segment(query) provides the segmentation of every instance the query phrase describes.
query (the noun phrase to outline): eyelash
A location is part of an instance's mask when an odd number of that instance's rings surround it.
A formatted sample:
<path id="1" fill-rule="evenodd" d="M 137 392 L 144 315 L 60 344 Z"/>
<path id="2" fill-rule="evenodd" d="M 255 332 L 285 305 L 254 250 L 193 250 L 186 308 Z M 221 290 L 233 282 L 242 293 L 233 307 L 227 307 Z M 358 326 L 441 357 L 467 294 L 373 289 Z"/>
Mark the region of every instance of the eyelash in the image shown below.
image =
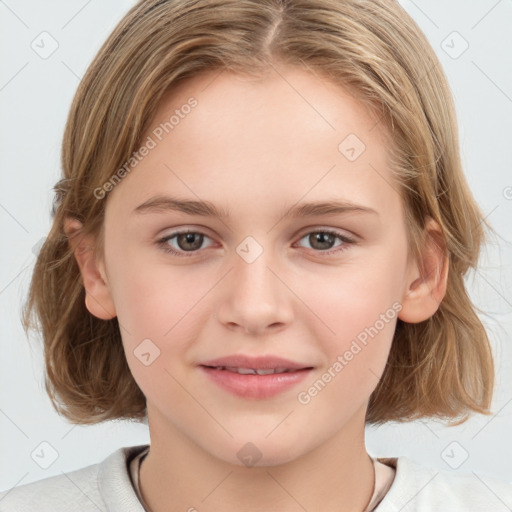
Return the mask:
<path id="1" fill-rule="evenodd" d="M 168 244 L 168 241 L 180 235 L 189 233 L 203 235 L 208 238 L 209 238 L 206 234 L 199 231 L 189 230 L 180 230 L 172 233 L 160 239 L 155 243 L 165 252 L 180 257 L 190 257 L 196 255 L 200 250 L 192 251 L 177 251 Z M 320 250 L 311 249 L 313 251 L 326 256 L 337 253 L 340 253 L 348 248 L 347 246 L 357 243 L 356 241 L 335 231 L 328 229 L 322 229 L 318 230 L 314 230 L 306 233 L 298 240 L 301 240 L 307 236 L 316 233 L 331 234 L 343 242 L 343 243 L 336 248 L 322 251 Z"/>

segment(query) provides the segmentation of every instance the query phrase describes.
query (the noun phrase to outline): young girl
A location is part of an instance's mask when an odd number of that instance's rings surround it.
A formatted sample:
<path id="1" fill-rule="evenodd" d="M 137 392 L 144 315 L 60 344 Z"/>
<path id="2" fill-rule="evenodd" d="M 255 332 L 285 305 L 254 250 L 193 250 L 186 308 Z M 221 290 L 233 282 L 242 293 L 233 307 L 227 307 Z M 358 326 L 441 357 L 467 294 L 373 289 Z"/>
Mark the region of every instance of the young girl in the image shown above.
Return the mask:
<path id="1" fill-rule="evenodd" d="M 104 44 L 80 84 L 65 129 L 62 157 L 63 177 L 57 185 L 52 229 L 38 256 L 25 315 L 26 327 L 38 326 L 44 339 L 48 391 L 57 410 L 74 423 L 88 424 L 123 418 L 148 419 L 151 444 L 120 448 L 99 464 L 10 489 L 0 495 L 1 511 L 323 511 L 499 511 L 512 506 L 511 485 L 501 481 L 434 471 L 403 457 L 377 459 L 366 453 L 364 425 L 435 417 L 461 423 L 473 412 L 489 414 L 493 385 L 493 364 L 488 338 L 464 287 L 464 274 L 476 266 L 485 222 L 462 174 L 453 101 L 438 59 L 416 23 L 393 0 L 142 0 L 130 10 Z"/>

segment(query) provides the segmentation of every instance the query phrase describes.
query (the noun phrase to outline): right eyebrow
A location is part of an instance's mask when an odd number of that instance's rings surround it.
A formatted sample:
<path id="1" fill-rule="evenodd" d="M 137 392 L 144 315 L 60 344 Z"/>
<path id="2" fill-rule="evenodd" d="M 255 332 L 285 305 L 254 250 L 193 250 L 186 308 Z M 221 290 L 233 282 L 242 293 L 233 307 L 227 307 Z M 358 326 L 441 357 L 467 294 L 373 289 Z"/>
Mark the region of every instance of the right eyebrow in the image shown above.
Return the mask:
<path id="1" fill-rule="evenodd" d="M 156 196 L 149 199 L 134 209 L 132 213 L 159 213 L 169 211 L 177 211 L 191 215 L 210 216 L 227 219 L 229 216 L 229 212 L 225 210 L 217 208 L 214 204 L 208 201 L 184 200 L 167 196 Z"/>

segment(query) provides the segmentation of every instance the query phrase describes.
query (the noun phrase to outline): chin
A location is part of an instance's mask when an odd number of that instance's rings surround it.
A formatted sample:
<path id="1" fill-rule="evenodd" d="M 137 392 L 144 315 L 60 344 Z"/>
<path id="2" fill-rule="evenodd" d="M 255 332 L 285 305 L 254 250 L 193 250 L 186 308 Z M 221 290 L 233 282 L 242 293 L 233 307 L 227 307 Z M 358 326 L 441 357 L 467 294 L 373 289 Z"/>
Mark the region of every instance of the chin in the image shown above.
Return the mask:
<path id="1" fill-rule="evenodd" d="M 226 446 L 217 445 L 215 452 L 209 451 L 213 456 L 229 464 L 237 466 L 250 468 L 257 467 L 266 467 L 283 465 L 293 461 L 300 457 L 304 451 L 304 445 L 289 439 L 287 443 L 283 443 L 282 439 L 270 440 L 261 435 L 259 436 L 244 436 L 243 439 L 233 440 Z M 300 452 L 296 450 L 300 445 L 302 448 Z"/>

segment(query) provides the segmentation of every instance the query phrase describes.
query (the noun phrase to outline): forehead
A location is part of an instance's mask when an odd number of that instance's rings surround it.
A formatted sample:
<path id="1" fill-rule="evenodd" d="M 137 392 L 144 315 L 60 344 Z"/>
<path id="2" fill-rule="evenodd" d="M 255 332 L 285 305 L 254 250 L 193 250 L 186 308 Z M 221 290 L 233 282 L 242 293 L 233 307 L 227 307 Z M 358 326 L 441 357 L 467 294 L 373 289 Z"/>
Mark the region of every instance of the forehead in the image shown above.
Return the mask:
<path id="1" fill-rule="evenodd" d="M 350 90 L 325 78 L 316 71 L 288 65 L 280 65 L 268 70 L 266 74 L 259 77 L 239 74 L 225 70 L 209 71 L 183 81 L 163 96 L 148 133 L 162 122 L 168 121 L 172 114 L 184 108 L 188 110 L 187 103 L 192 97 L 199 106 L 191 111 L 194 115 L 180 116 L 180 126 L 187 124 L 205 142 L 213 139 L 216 133 L 236 132 L 238 139 L 257 136 L 261 142 L 266 135 L 266 142 L 281 147 L 283 142 L 290 146 L 304 138 L 311 138 L 313 131 L 342 140 L 349 132 L 358 136 L 362 143 L 388 145 L 392 140 L 383 122 L 383 117 L 353 96 Z M 188 133 L 176 125 L 171 130 L 176 143 L 180 140 L 180 130 L 184 138 Z M 272 136 L 278 133 L 280 137 L 276 141 Z"/>
<path id="2" fill-rule="evenodd" d="M 257 78 L 225 71 L 211 71 L 183 81 L 164 96 L 143 140 L 153 140 L 154 146 L 111 194 L 123 197 L 123 204 L 132 206 L 166 190 L 169 194 L 229 203 L 231 211 L 255 203 L 268 208 L 274 204 L 293 203 L 301 199 L 316 200 L 340 198 L 351 202 L 372 203 L 372 207 L 385 208 L 399 199 L 389 168 L 389 134 L 382 122 L 342 87 L 303 69 L 288 66 L 276 68 L 263 77 Z"/>

